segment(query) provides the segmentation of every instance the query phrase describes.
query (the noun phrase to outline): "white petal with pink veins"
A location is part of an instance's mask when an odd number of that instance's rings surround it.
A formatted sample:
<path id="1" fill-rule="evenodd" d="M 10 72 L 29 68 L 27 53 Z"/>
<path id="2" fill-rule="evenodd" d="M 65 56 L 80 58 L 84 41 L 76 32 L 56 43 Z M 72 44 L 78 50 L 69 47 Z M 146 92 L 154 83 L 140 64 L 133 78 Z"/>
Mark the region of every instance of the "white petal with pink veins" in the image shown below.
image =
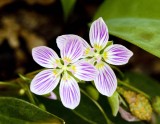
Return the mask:
<path id="1" fill-rule="evenodd" d="M 60 84 L 60 88 L 59 93 L 60 91 L 60 97 L 63 105 L 68 108 L 73 109 L 77 107 L 79 105 L 80 101 L 80 90 L 78 85 L 75 79 L 66 73 L 67 74 L 64 74 L 61 80 Z"/>
<path id="2" fill-rule="evenodd" d="M 42 71 L 35 76 L 31 82 L 30 86 L 30 90 L 34 93 L 38 95 L 42 95 L 47 94 L 51 92 L 52 92 L 53 89 L 57 86 L 60 79 L 60 76 L 58 76 L 54 75 L 53 70 L 54 69 L 49 69 Z"/>
<path id="3" fill-rule="evenodd" d="M 32 54 L 33 58 L 37 63 L 43 67 L 50 68 L 54 68 L 56 67 L 58 63 L 56 62 L 59 62 L 59 58 L 55 51 L 48 47 L 44 46 L 38 46 L 40 47 L 36 47 L 32 49 Z"/>
<path id="4" fill-rule="evenodd" d="M 98 91 L 102 94 L 108 96 L 112 96 L 112 95 L 116 89 L 117 87 L 117 81 L 116 76 L 112 69 L 111 70 L 110 66 L 105 63 L 101 61 L 102 62 L 100 62 L 96 65 L 97 71 L 98 69 L 98 74 L 95 79 L 95 81 L 94 79 L 95 85 Z"/>
<path id="5" fill-rule="evenodd" d="M 81 62 L 78 62 L 74 64 L 70 67 L 71 72 L 73 72 L 73 75 L 79 79 L 82 80 L 86 81 L 90 81 L 94 80 L 97 74 L 97 70 L 96 69 L 93 65 L 89 63 L 84 61 L 79 61 Z"/>
<path id="6" fill-rule="evenodd" d="M 108 46 L 105 50 L 103 54 L 103 58 L 106 59 L 104 60 L 110 64 L 117 65 L 122 65 L 128 63 L 129 60 L 133 54 L 131 50 L 130 52 L 130 50 L 123 46 L 118 44 L 113 44 L 115 45 Z"/>
<path id="7" fill-rule="evenodd" d="M 100 50 L 104 48 L 107 44 L 109 37 L 108 30 L 107 26 L 102 18 L 101 17 L 99 18 L 92 23 L 91 26 L 89 34 L 90 42 L 93 47 L 98 50 Z"/>

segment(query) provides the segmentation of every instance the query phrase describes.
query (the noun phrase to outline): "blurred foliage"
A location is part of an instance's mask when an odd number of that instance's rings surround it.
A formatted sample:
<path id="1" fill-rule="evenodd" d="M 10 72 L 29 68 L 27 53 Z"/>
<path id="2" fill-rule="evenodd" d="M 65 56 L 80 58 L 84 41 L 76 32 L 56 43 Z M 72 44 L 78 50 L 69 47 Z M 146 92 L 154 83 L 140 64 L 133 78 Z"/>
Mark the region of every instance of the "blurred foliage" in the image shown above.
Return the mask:
<path id="1" fill-rule="evenodd" d="M 33 105 L 27 102 L 16 98 L 8 97 L 1 97 L 0 100 L 0 123 L 7 124 L 27 124 L 25 123 L 34 124 L 45 124 L 49 123 L 64 124 L 64 121 L 56 116 L 44 111 Z"/>
<path id="2" fill-rule="evenodd" d="M 72 11 L 75 4 L 76 0 L 66 0 L 68 1 L 64 0 L 61 0 L 63 10 L 64 14 L 64 17 L 66 21 L 69 15 L 69 13 L 70 15 Z"/>
<path id="3" fill-rule="evenodd" d="M 94 18 L 95 19 L 101 16 L 103 17 L 107 24 L 109 28 L 109 33 L 115 36 L 123 39 L 136 45 L 141 48 L 158 57 L 160 57 L 159 47 L 160 45 L 159 39 L 160 39 L 159 35 L 160 33 L 160 17 L 159 13 L 160 11 L 159 4 L 160 6 L 160 1 L 158 0 L 148 0 L 147 2 L 144 0 L 132 0 L 134 1 L 126 0 L 120 0 L 122 1 L 117 0 L 111 1 L 113 0 L 106 0 L 101 6 L 97 12 Z"/>

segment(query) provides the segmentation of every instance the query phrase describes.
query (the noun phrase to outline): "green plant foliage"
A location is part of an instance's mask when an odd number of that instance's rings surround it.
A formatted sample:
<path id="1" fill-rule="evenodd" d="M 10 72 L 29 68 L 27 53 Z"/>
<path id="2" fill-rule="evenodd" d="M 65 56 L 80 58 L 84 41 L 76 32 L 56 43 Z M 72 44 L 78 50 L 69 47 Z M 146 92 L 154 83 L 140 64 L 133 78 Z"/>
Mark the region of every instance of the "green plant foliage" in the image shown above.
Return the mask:
<path id="1" fill-rule="evenodd" d="M 73 8 L 76 2 L 76 0 L 61 0 L 62 7 L 63 9 L 65 21 L 67 19 Z"/>
<path id="2" fill-rule="evenodd" d="M 110 97 L 108 97 L 108 100 L 111 107 L 113 116 L 116 116 L 118 112 L 119 108 L 119 97 L 118 99 L 119 94 L 116 92 Z"/>
<path id="3" fill-rule="evenodd" d="M 159 46 L 160 48 L 160 41 L 159 43 L 160 38 L 159 33 L 160 35 L 160 17 L 159 12 L 160 14 L 160 9 L 159 4 L 160 6 L 160 1 L 158 0 L 147 0 L 149 1 L 143 0 L 131 0 L 133 1 L 127 0 L 106 0 L 101 6 L 97 12 L 94 18 L 95 19 L 96 19 L 102 16 L 109 28 L 109 32 L 110 34 L 125 40 L 134 44 L 154 55 L 158 57 L 160 57 Z"/>
<path id="4" fill-rule="evenodd" d="M 131 72 L 126 72 L 125 76 L 126 75 L 127 78 L 128 76 L 130 85 L 134 86 L 142 91 L 146 93 L 150 96 L 152 97 L 159 96 L 160 96 L 160 91 L 159 93 L 160 86 L 159 82 L 158 82 L 155 80 L 145 75 Z"/>
<path id="5" fill-rule="evenodd" d="M 33 105 L 27 102 L 16 98 L 8 97 L 0 97 L 0 123 L 7 124 L 40 124 L 44 123 L 47 124 L 53 123 L 58 124 L 64 124 L 65 122 L 61 119 L 56 116 L 44 111 Z"/>
<path id="6" fill-rule="evenodd" d="M 81 90 L 81 100 L 79 105 L 76 109 L 72 110 L 66 108 L 62 105 L 61 101 L 57 100 L 52 100 L 46 99 L 44 100 L 41 96 L 39 99 L 41 102 L 42 100 L 48 112 L 55 114 L 64 119 L 67 124 L 101 124 L 112 124 L 108 118 L 102 107 L 100 106 L 98 102 L 91 98 L 85 91 Z"/>
<path id="7" fill-rule="evenodd" d="M 94 99 L 94 100 L 98 100 L 99 96 L 99 92 L 95 89 L 96 88 L 91 85 L 87 85 L 89 86 L 86 86 L 86 91 L 90 97 Z"/>
<path id="8" fill-rule="evenodd" d="M 110 119 L 113 123 L 114 124 L 129 124 L 130 122 L 127 121 L 122 118 L 119 112 L 117 114 L 115 118 L 112 114 L 112 111 L 110 105 L 107 101 L 106 96 L 100 96 L 99 101 L 99 103 L 107 114 Z M 142 121 L 137 121 L 139 122 L 132 122 L 130 123 L 133 124 L 146 124 Z"/>

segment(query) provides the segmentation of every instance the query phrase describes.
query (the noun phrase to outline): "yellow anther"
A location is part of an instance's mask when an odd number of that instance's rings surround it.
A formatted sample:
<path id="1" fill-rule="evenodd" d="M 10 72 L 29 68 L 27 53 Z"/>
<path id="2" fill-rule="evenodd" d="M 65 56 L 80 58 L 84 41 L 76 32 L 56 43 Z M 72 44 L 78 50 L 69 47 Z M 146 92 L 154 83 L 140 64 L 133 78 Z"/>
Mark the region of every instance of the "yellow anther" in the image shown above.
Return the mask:
<path id="1" fill-rule="evenodd" d="M 107 52 L 104 52 L 103 55 L 104 60 L 105 60 L 109 57 L 108 56 Z"/>
<path id="2" fill-rule="evenodd" d="M 76 66 L 72 65 L 71 68 L 70 68 L 72 73 L 76 72 L 77 68 L 76 70 Z"/>
<path id="3" fill-rule="evenodd" d="M 89 54 L 91 50 L 89 49 L 91 48 L 86 48 L 86 50 L 84 52 L 85 55 Z"/>
<path id="4" fill-rule="evenodd" d="M 56 75 L 58 74 L 58 71 L 57 70 L 53 70 L 53 74 Z"/>
<path id="5" fill-rule="evenodd" d="M 67 57 L 64 57 L 63 60 L 65 63 L 71 63 L 71 59 Z"/>
<path id="6" fill-rule="evenodd" d="M 99 51 L 102 50 L 102 46 L 97 44 L 94 44 L 94 48 Z"/>
<path id="7" fill-rule="evenodd" d="M 65 72 L 62 78 L 62 80 L 66 81 L 71 79 L 71 77 L 68 73 L 67 75 L 67 72 Z"/>
<path id="8" fill-rule="evenodd" d="M 104 68 L 105 64 L 101 62 L 99 63 L 97 63 L 96 67 L 97 69 L 101 69 Z"/>

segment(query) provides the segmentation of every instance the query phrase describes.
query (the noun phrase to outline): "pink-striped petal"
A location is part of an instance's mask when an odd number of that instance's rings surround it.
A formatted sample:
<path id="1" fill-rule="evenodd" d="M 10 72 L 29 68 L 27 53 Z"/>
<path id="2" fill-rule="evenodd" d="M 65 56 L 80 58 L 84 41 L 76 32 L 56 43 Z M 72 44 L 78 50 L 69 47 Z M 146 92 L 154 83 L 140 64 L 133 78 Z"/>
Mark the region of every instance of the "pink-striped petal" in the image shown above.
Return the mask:
<path id="1" fill-rule="evenodd" d="M 38 46 L 40 47 L 36 47 L 32 49 L 32 55 L 35 62 L 36 62 L 43 67 L 49 68 L 53 68 L 57 67 L 57 66 L 59 62 L 59 58 L 55 51 L 54 52 L 51 48 L 44 46 Z"/>
<path id="2" fill-rule="evenodd" d="M 109 38 L 108 29 L 103 19 L 102 18 L 101 16 L 100 18 L 99 18 L 93 22 L 90 29 L 89 36 L 91 44 L 95 49 L 99 51 L 103 49 L 107 44 Z"/>
<path id="3" fill-rule="evenodd" d="M 68 34 L 66 35 L 62 35 L 57 37 L 56 42 L 59 49 L 62 50 L 67 42 L 68 41 L 72 38 L 75 39 L 73 38 L 79 39 L 82 43 L 84 47 L 84 48 L 89 47 L 91 47 L 89 45 L 84 39 L 77 35 L 72 34 Z"/>
<path id="4" fill-rule="evenodd" d="M 110 64 L 117 65 L 122 65 L 128 63 L 129 60 L 133 54 L 131 50 L 130 52 L 130 50 L 123 46 L 118 44 L 113 44 L 115 45 L 108 46 L 105 50 L 103 54 L 103 58 L 106 59 L 104 60 Z"/>
<path id="5" fill-rule="evenodd" d="M 68 108 L 73 109 L 77 107 L 79 105 L 80 101 L 80 90 L 78 85 L 75 79 L 69 75 L 70 74 L 65 73 L 62 78 L 61 80 L 60 87 L 60 97 L 63 105 Z"/>
<path id="6" fill-rule="evenodd" d="M 31 82 L 30 87 L 31 92 L 32 92 L 38 95 L 42 95 L 50 93 L 57 85 L 60 79 L 60 76 L 56 75 L 54 75 L 54 71 L 52 69 L 48 69 L 43 71 L 42 71 L 35 76 Z"/>
<path id="7" fill-rule="evenodd" d="M 61 54 L 62 60 L 63 60 L 65 64 L 73 63 L 75 62 L 82 57 L 83 53 L 83 47 L 82 43 L 80 39 L 76 37 L 69 37 L 67 43 L 66 45 L 65 43 L 65 47 L 63 47 L 62 51 L 61 49 Z"/>
<path id="8" fill-rule="evenodd" d="M 71 35 L 60 35 L 62 36 L 58 36 L 56 39 L 56 42 L 59 49 L 62 50 L 65 46 L 66 45 L 69 38 L 73 36 Z"/>
<path id="9" fill-rule="evenodd" d="M 69 42 L 69 39 L 74 38 L 72 39 L 76 38 L 80 40 L 78 41 L 81 41 L 83 46 L 83 50 L 84 52 L 82 58 L 89 57 L 87 56 L 92 56 L 94 52 L 93 49 L 94 48 L 91 48 L 89 44 L 82 38 L 80 36 L 71 34 L 66 34 L 68 35 L 64 35 L 58 36 L 56 40 L 58 48 L 61 50 L 64 48 L 67 43 L 68 40 Z"/>
<path id="10" fill-rule="evenodd" d="M 101 61 L 102 62 L 99 62 L 96 66 L 97 69 L 99 73 L 98 74 L 94 81 L 95 83 L 95 85 L 98 91 L 102 94 L 108 96 L 112 96 L 112 95 L 116 89 L 117 87 L 117 81 L 116 76 L 112 69 L 105 63 Z"/>
<path id="11" fill-rule="evenodd" d="M 81 62 L 78 62 L 74 64 L 70 67 L 70 71 L 72 72 L 74 76 L 81 80 L 87 81 L 91 81 L 94 80 L 97 74 L 97 70 L 96 69 L 93 65 L 89 63 L 84 61 L 79 61 Z"/>

